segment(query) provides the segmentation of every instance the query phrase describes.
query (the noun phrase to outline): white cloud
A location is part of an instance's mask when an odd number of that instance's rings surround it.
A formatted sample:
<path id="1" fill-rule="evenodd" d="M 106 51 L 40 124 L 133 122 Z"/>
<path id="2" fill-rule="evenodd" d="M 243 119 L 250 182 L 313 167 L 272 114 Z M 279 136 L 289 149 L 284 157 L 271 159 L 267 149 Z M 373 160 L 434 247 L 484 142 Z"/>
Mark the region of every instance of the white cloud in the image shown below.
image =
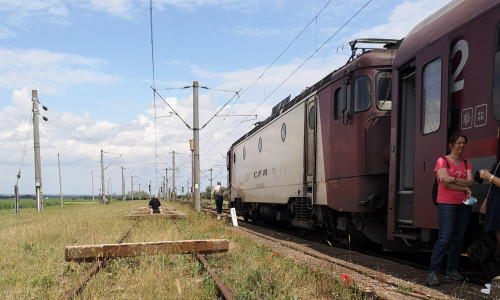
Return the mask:
<path id="1" fill-rule="evenodd" d="M 95 70 L 95 69 L 107 63 L 103 60 L 94 58 L 88 58 L 76 55 L 57 53 L 52 53 L 46 50 L 30 49 L 12 49 L 0 48 L 0 87 L 7 88 L 21 89 L 28 85 L 40 90 L 43 89 L 46 94 L 59 93 L 65 90 L 68 85 L 90 83 L 112 83 L 117 78 Z"/>

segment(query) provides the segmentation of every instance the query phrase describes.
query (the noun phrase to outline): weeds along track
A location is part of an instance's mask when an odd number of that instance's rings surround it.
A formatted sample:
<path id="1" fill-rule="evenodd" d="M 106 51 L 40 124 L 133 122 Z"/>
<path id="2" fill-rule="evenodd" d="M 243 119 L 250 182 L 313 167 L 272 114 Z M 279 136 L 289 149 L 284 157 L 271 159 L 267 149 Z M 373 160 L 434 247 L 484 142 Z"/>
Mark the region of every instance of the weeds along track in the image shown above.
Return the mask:
<path id="1" fill-rule="evenodd" d="M 96 260 L 91 267 L 77 283 L 75 288 L 70 288 L 65 294 L 62 299 L 69 300 L 73 299 L 76 296 L 82 291 L 85 285 L 93 276 L 97 274 L 104 264 L 104 260 Z M 116 243 L 118 244 L 123 242 L 139 221 L 134 221 L 126 231 L 117 239 Z"/>
<path id="2" fill-rule="evenodd" d="M 259 243 L 268 244 L 295 260 L 311 266 L 331 269 L 342 277 L 353 281 L 361 289 L 377 299 L 488 299 L 479 292 L 485 282 L 477 279 L 475 271 L 465 264 L 467 281 L 462 283 L 444 279 L 440 287 L 431 288 L 425 285 L 427 273 L 426 259 L 415 262 L 415 254 L 406 254 L 402 257 L 398 257 L 392 254 L 372 252 L 363 253 L 349 250 L 345 246 L 329 245 L 315 237 L 301 235 L 291 230 L 273 227 L 255 225 L 238 218 L 240 232 Z M 215 209 L 205 207 L 203 211 L 216 215 Z M 226 210 L 222 212 L 225 217 L 230 218 Z"/>
<path id="3" fill-rule="evenodd" d="M 105 266 L 106 259 L 100 259 L 95 261 L 92 265 L 83 276 L 82 278 L 78 280 L 74 288 L 69 288 L 64 295 L 62 299 L 67 300 L 73 299 L 82 292 L 87 282 L 89 282 L 99 271 L 99 270 Z M 222 299 L 229 300 L 233 300 L 232 294 L 229 290 L 223 283 L 216 273 L 210 266 L 204 254 L 198 253 L 191 254 L 196 258 L 199 263 L 206 269 L 208 274 L 212 277 L 216 284 L 217 289 L 219 294 Z M 133 222 L 125 232 L 116 240 L 115 244 L 120 244 L 128 237 L 130 233 L 139 222 L 139 219 L 134 219 Z M 174 225 L 179 232 L 183 231 L 177 223 L 175 219 L 172 219 Z"/>

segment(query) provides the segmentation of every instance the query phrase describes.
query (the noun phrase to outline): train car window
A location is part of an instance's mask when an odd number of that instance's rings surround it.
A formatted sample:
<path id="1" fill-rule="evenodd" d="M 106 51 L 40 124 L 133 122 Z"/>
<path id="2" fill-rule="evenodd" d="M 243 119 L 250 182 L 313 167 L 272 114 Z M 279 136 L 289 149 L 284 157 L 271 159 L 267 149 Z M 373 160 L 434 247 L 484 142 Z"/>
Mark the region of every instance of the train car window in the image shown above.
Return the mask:
<path id="1" fill-rule="evenodd" d="M 233 164 L 236 164 L 236 154 L 234 151 L 233 156 Z"/>
<path id="2" fill-rule="evenodd" d="M 392 86 L 392 73 L 388 71 L 383 72 L 379 72 L 376 76 L 376 104 L 378 109 L 383 110 L 391 110 L 392 104 L 391 100 Z"/>
<path id="3" fill-rule="evenodd" d="M 258 145 L 258 149 L 260 153 L 262 150 L 262 137 L 259 137 Z"/>
<path id="4" fill-rule="evenodd" d="M 281 133 L 281 138 L 282 142 L 285 142 L 286 136 L 286 124 L 284 123 L 282 124 Z"/>
<path id="5" fill-rule="evenodd" d="M 362 76 L 355 79 L 354 85 L 354 111 L 357 112 L 364 111 L 370 108 L 371 104 L 370 98 L 371 94 L 371 81 L 370 77 L 366 76 Z"/>
<path id="6" fill-rule="evenodd" d="M 246 155 L 246 147 L 244 147 L 243 150 L 243 158 L 245 161 Z"/>
<path id="7" fill-rule="evenodd" d="M 494 64 L 493 84 L 492 101 L 492 108 L 493 116 L 496 121 L 500 120 L 500 22 L 497 26 L 495 33 Z"/>
<path id="8" fill-rule="evenodd" d="M 441 104 L 441 73 L 442 65 L 441 58 L 438 58 L 424 66 L 422 74 L 422 79 L 421 124 L 421 132 L 425 135 L 437 131 L 440 126 Z"/>
<path id="9" fill-rule="evenodd" d="M 314 129 L 314 127 L 316 120 L 315 121 L 316 115 L 316 110 L 315 105 L 312 105 L 309 112 L 309 123 L 308 123 L 310 128 L 313 129 Z"/>

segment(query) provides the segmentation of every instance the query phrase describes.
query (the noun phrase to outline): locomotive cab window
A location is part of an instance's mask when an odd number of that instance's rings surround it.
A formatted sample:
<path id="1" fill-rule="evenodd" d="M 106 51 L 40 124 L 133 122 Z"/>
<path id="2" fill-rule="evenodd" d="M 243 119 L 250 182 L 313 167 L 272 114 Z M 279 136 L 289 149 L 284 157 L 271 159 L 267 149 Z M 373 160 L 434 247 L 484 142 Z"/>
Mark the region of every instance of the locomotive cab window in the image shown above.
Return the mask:
<path id="1" fill-rule="evenodd" d="M 350 94 L 351 96 L 350 89 L 350 84 L 346 84 L 346 107 L 345 111 L 342 111 L 342 100 L 341 96 L 342 90 L 341 88 L 336 89 L 334 93 L 334 105 L 333 110 L 334 110 L 333 114 L 334 120 L 342 120 L 343 118 L 343 114 L 346 113 L 347 115 L 350 110 Z"/>
<path id="2" fill-rule="evenodd" d="M 368 110 L 371 105 L 371 81 L 370 77 L 366 76 L 362 76 L 355 79 L 354 85 L 354 112 L 358 112 Z"/>
<path id="3" fill-rule="evenodd" d="M 309 120 L 308 125 L 309 123 L 309 128 L 314 129 L 316 121 L 316 109 L 315 105 L 312 105 L 309 111 Z"/>
<path id="4" fill-rule="evenodd" d="M 376 104 L 378 109 L 383 110 L 391 110 L 392 104 L 391 100 L 392 86 L 392 73 L 388 71 L 383 72 L 379 72 L 376 76 L 375 82 L 376 84 Z"/>
<path id="5" fill-rule="evenodd" d="M 421 132 L 425 135 L 437 131 L 440 126 L 441 104 L 441 69 L 442 63 L 440 58 L 438 58 L 424 66 L 422 74 L 422 90 L 421 113 Z"/>
<path id="6" fill-rule="evenodd" d="M 493 81 L 492 102 L 492 110 L 493 116 L 496 121 L 500 120 L 500 22 L 496 28 L 495 34 L 494 59 L 494 68 Z"/>

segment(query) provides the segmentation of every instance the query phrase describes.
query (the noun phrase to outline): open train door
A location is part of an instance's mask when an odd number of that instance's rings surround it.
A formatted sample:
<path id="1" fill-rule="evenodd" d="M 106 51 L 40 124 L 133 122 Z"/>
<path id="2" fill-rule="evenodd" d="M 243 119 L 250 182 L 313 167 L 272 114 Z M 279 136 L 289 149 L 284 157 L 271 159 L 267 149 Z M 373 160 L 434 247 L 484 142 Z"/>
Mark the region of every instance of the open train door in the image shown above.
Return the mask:
<path id="1" fill-rule="evenodd" d="M 441 39 L 421 51 L 410 61 L 402 66 L 398 72 L 399 98 L 397 124 L 396 170 L 392 170 L 397 174 L 394 178 L 395 182 L 394 215 L 394 236 L 400 236 L 409 239 L 416 239 L 421 238 L 417 233 L 413 235 L 404 230 L 397 230 L 402 227 L 408 229 L 415 228 L 437 228 L 437 210 L 432 201 L 431 194 L 433 182 L 435 179 L 434 170 L 436 159 L 446 154 L 448 118 L 448 61 L 442 58 L 448 57 L 449 44 L 447 39 Z M 407 232 L 401 235 L 397 232 Z"/>

